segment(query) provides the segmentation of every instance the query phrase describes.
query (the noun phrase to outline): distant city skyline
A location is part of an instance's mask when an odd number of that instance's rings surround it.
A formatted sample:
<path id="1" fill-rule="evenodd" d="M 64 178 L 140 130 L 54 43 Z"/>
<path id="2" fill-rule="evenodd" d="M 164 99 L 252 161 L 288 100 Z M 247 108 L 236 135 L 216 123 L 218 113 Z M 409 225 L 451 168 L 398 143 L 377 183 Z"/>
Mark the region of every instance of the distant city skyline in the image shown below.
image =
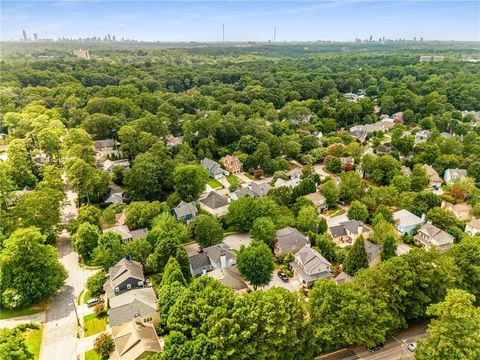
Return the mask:
<path id="1" fill-rule="evenodd" d="M 1 14 L 1 40 L 25 40 L 24 29 L 28 39 L 34 40 L 37 33 L 37 39 L 80 38 L 91 38 L 95 36 L 102 39 L 108 34 L 115 35 L 117 40 L 124 38 L 142 41 L 197 41 L 222 42 L 222 24 L 225 24 L 225 41 L 266 41 L 273 40 L 275 26 L 277 42 L 290 41 L 315 41 L 319 40 L 348 41 L 385 38 L 389 39 L 428 40 L 480 41 L 480 1 L 382 1 L 378 0 L 295 1 L 233 1 L 149 1 L 145 2 L 60 0 L 56 1 L 2 1 Z"/>

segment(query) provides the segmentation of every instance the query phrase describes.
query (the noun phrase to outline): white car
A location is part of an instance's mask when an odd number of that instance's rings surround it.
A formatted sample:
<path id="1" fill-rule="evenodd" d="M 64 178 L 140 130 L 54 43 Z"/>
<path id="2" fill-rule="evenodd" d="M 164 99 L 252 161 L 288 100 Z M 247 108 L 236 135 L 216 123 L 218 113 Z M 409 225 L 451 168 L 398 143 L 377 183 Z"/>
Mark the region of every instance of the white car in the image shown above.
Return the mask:
<path id="1" fill-rule="evenodd" d="M 409 350 L 413 352 L 417 347 L 417 343 L 415 342 L 411 342 L 413 343 L 407 343 L 406 345 L 408 349 Z"/>

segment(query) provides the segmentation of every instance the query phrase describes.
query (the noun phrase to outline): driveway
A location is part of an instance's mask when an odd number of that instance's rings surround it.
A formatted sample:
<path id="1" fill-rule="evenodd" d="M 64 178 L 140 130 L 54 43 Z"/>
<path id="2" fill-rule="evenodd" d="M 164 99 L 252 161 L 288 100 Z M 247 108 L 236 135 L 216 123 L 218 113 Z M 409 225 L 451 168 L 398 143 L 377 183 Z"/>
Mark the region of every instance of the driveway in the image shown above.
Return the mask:
<path id="1" fill-rule="evenodd" d="M 266 286 L 261 289 L 266 290 L 267 290 L 273 287 L 282 287 L 292 292 L 296 292 L 300 290 L 302 288 L 302 284 L 297 280 L 292 278 L 290 278 L 288 282 L 284 282 L 278 277 L 277 272 L 279 270 L 274 270 L 273 277 L 270 283 Z"/>
<path id="2" fill-rule="evenodd" d="M 223 240 L 223 241 L 230 249 L 235 250 L 239 250 L 242 245 L 247 246 L 251 244 L 252 240 L 249 234 L 250 233 L 235 233 L 237 234 L 233 234 L 226 236 Z"/>

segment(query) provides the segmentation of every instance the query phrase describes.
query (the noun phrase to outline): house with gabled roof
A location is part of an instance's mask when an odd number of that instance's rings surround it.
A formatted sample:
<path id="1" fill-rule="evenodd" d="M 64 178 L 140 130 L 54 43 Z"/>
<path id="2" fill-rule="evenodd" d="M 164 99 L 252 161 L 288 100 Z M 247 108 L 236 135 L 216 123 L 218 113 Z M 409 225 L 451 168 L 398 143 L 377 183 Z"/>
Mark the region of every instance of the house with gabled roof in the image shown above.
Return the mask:
<path id="1" fill-rule="evenodd" d="M 111 298 L 118 295 L 133 289 L 143 288 L 145 284 L 145 278 L 144 278 L 142 265 L 138 262 L 132 260 L 127 257 L 122 259 L 115 265 L 111 267 L 108 272 L 107 279 L 104 285 L 104 289 L 106 293 L 107 298 Z"/>
<path id="2" fill-rule="evenodd" d="M 319 192 L 315 192 L 310 194 L 305 195 L 305 199 L 306 198 L 312 202 L 315 206 L 317 210 L 317 213 L 321 213 L 328 209 L 328 205 L 325 197 Z"/>
<path id="3" fill-rule="evenodd" d="M 296 228 L 290 227 L 286 227 L 276 231 L 276 236 L 274 246 L 274 251 L 275 255 L 279 257 L 284 256 L 290 253 L 294 254 L 307 244 L 308 244 L 309 246 L 310 242 L 306 236 L 299 232 Z"/>
<path id="4" fill-rule="evenodd" d="M 321 255 L 307 244 L 295 253 L 293 262 L 289 262 L 294 274 L 294 277 L 302 283 L 304 287 L 308 288 L 312 286 L 314 282 L 319 279 L 328 279 L 332 277 L 331 270 L 331 264 Z"/>
<path id="5" fill-rule="evenodd" d="M 216 162 L 208 158 L 203 158 L 201 161 L 201 165 L 206 169 L 210 177 L 217 179 L 223 177 L 224 173 L 220 165 Z"/>
<path id="6" fill-rule="evenodd" d="M 468 221 L 471 219 L 473 210 L 472 206 L 466 203 L 453 204 L 446 201 L 443 201 L 441 207 L 446 209 L 452 212 L 459 221 Z"/>
<path id="7" fill-rule="evenodd" d="M 347 220 L 331 226 L 329 225 L 328 231 L 335 243 L 340 246 L 343 247 L 354 244 L 353 243 L 358 237 L 363 236 L 364 239 L 368 239 L 372 230 L 360 221 L 354 220 Z"/>
<path id="8" fill-rule="evenodd" d="M 366 251 L 369 264 L 370 267 L 373 267 L 377 265 L 381 260 L 381 254 L 382 246 L 378 244 L 374 244 L 374 243 L 368 240 L 364 239 L 364 246 Z"/>
<path id="9" fill-rule="evenodd" d="M 226 215 L 228 211 L 229 202 L 227 198 L 214 191 L 210 191 L 206 197 L 199 199 L 197 203 L 198 203 L 201 209 L 209 213 L 215 217 L 222 217 Z"/>
<path id="10" fill-rule="evenodd" d="M 144 358 L 147 356 L 162 352 L 163 348 L 163 341 L 158 338 L 155 328 L 152 323 L 146 323 L 137 318 L 133 319 L 133 320 L 112 328 L 112 336 L 115 344 L 115 348 L 109 358 L 113 360 L 135 360 Z"/>
<path id="11" fill-rule="evenodd" d="M 415 242 L 419 245 L 423 247 L 428 250 L 432 247 L 435 247 L 441 251 L 447 250 L 452 246 L 454 242 L 454 238 L 449 234 L 435 226 L 429 221 L 418 230 L 417 234 L 414 238 Z"/>
<path id="12" fill-rule="evenodd" d="M 206 275 L 214 278 L 223 284 L 233 289 L 235 293 L 243 293 L 248 290 L 248 286 L 237 267 L 235 266 L 228 266 L 230 267 L 215 269 L 207 273 Z"/>
<path id="13" fill-rule="evenodd" d="M 201 275 L 211 271 L 215 269 L 223 269 L 232 266 L 236 264 L 236 255 L 224 242 L 219 244 L 213 245 L 205 248 L 200 252 L 194 255 L 189 257 L 190 269 L 193 276 Z"/>
<path id="14" fill-rule="evenodd" d="M 393 215 L 394 222 L 397 229 L 401 234 L 411 235 L 412 231 L 417 227 L 422 225 L 425 221 L 425 216 L 423 213 L 421 218 L 419 217 L 409 211 L 405 209 L 401 209 L 403 210 L 396 211 Z"/>
<path id="15" fill-rule="evenodd" d="M 148 229 L 146 228 L 131 230 L 129 229 L 127 225 L 117 225 L 119 226 L 114 226 L 103 230 L 103 233 L 110 232 L 116 233 L 117 234 L 121 237 L 123 242 L 126 243 L 144 238 L 146 237 L 148 233 Z"/>
<path id="16" fill-rule="evenodd" d="M 243 164 L 238 157 L 231 155 L 226 155 L 220 159 L 220 163 L 224 168 L 227 171 L 231 174 L 237 174 L 242 172 L 243 168 Z"/>
<path id="17" fill-rule="evenodd" d="M 104 161 L 102 165 L 102 169 L 107 172 L 111 172 L 117 167 L 123 168 L 125 169 L 129 169 L 131 165 L 128 159 L 112 160 L 108 160 L 108 159 Z"/>
<path id="18" fill-rule="evenodd" d="M 198 210 L 195 202 L 194 201 L 190 202 L 186 203 L 188 202 L 181 201 L 176 207 L 171 210 L 172 214 L 177 220 L 178 221 L 182 221 L 186 223 L 189 223 L 194 217 L 198 215 Z"/>
<path id="19" fill-rule="evenodd" d="M 235 201 L 245 196 L 249 196 L 255 199 L 257 199 L 267 194 L 271 187 L 266 181 L 261 183 L 253 181 L 245 186 L 238 189 L 234 192 L 230 194 L 230 198 Z"/>
<path id="20" fill-rule="evenodd" d="M 151 286 L 146 288 L 138 288 L 118 295 L 109 299 L 108 320 L 109 326 L 112 327 L 120 325 L 130 321 L 136 318 L 141 319 L 142 322 L 147 323 L 151 323 L 156 327 L 159 323 L 159 314 L 157 311 L 157 300 L 155 292 Z"/>
<path id="21" fill-rule="evenodd" d="M 341 273 L 334 278 L 334 282 L 335 281 L 337 285 L 342 284 L 342 283 L 351 281 L 353 279 L 350 275 L 343 271 Z"/>
<path id="22" fill-rule="evenodd" d="M 473 219 L 467 223 L 465 227 L 465 231 L 468 235 L 472 236 L 476 236 L 480 234 L 480 219 Z"/>
<path id="23" fill-rule="evenodd" d="M 431 166 L 427 164 L 424 164 L 423 167 L 425 170 L 427 174 L 428 180 L 429 178 L 429 186 L 435 188 L 440 188 L 441 184 L 443 183 L 443 179 L 439 176 L 438 172 Z"/>
<path id="24" fill-rule="evenodd" d="M 445 170 L 444 179 L 447 184 L 450 184 L 459 179 L 462 179 L 467 177 L 467 170 L 465 169 L 451 168 L 453 169 L 447 169 Z"/>

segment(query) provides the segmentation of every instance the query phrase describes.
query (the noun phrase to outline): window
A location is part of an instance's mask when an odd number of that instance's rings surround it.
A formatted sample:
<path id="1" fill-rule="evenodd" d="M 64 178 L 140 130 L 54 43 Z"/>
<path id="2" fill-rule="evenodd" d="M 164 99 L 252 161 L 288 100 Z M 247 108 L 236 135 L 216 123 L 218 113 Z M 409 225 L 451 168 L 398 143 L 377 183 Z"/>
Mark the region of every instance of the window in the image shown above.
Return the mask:
<path id="1" fill-rule="evenodd" d="M 119 292 L 119 287 L 115 287 L 115 292 Z"/>
<path id="2" fill-rule="evenodd" d="M 143 281 L 138 281 L 138 285 L 139 287 L 143 287 L 144 283 Z"/>
<path id="3" fill-rule="evenodd" d="M 131 289 L 131 284 L 127 284 L 127 289 Z"/>

